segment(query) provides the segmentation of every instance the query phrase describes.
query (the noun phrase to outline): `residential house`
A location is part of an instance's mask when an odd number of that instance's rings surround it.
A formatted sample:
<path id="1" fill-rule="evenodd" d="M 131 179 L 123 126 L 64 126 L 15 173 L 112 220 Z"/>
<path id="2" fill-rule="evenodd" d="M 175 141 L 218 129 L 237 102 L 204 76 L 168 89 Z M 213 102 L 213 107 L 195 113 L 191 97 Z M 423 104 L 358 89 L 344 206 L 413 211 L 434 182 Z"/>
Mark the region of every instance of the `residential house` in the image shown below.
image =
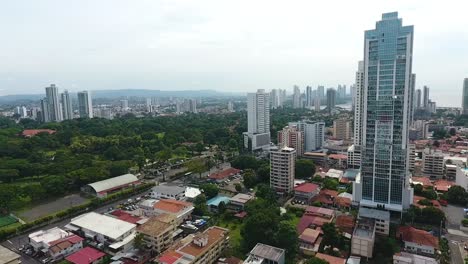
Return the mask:
<path id="1" fill-rule="evenodd" d="M 312 198 L 318 194 L 320 190 L 320 188 L 317 184 L 305 182 L 295 187 L 294 188 L 294 199 L 296 200 L 303 201 L 307 204 L 309 204 Z"/>
<path id="2" fill-rule="evenodd" d="M 439 247 L 439 243 L 437 238 L 430 233 L 426 231 L 415 228 L 411 226 L 401 226 L 397 231 L 396 237 L 403 241 L 405 251 L 422 255 L 434 256 Z"/>
<path id="3" fill-rule="evenodd" d="M 264 244 L 258 243 L 249 253 L 248 257 L 244 260 L 244 264 L 285 264 L 285 250 L 283 249 Z"/>
<path id="4" fill-rule="evenodd" d="M 250 201 L 254 199 L 254 196 L 246 194 L 241 193 L 239 193 L 234 196 L 235 197 L 231 197 L 227 206 L 227 208 L 235 212 L 237 212 L 244 211 L 245 207 L 246 204 Z"/>

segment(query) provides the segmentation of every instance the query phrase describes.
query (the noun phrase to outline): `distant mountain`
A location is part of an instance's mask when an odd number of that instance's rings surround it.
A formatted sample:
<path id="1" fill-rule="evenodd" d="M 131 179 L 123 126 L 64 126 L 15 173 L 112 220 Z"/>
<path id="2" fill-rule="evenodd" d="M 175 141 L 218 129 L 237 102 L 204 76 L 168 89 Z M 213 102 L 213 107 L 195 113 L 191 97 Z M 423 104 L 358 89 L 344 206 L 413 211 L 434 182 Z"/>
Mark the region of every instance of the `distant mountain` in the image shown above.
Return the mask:
<path id="1" fill-rule="evenodd" d="M 217 97 L 236 96 L 240 96 L 245 95 L 245 93 L 229 92 L 222 92 L 211 90 L 196 90 L 174 91 L 151 90 L 145 89 L 125 89 L 121 90 L 95 90 L 91 91 L 93 98 L 106 98 L 113 99 L 123 97 L 192 97 Z M 33 101 L 38 100 L 46 96 L 43 94 L 22 94 L 18 95 L 8 95 L 0 96 L 0 103 L 9 103 L 17 101 Z M 76 93 L 71 92 L 72 97 L 76 97 Z"/>

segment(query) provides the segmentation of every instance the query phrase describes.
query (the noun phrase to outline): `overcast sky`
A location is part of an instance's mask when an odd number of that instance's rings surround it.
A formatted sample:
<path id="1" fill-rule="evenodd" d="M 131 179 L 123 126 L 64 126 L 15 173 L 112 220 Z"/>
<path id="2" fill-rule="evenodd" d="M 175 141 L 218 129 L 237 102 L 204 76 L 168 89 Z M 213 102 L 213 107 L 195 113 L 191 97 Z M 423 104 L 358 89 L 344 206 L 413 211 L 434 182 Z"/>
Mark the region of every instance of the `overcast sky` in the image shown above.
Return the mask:
<path id="1" fill-rule="evenodd" d="M 126 1 L 112 0 L 3 0 L 0 9 L 0 95 L 24 93 L 42 93 L 48 84 L 55 83 L 62 89 L 84 90 L 139 88 L 168 90 L 197 89 L 212 89 L 222 91 L 253 91 L 257 89 L 285 88 L 291 90 L 294 83 L 301 87 L 323 85 L 327 87 L 353 83 L 358 60 L 363 58 L 363 30 L 373 29 L 382 12 L 398 11 L 404 25 L 415 25 L 413 72 L 417 74 L 417 88 L 427 85 L 431 88 L 431 98 L 441 106 L 460 106 L 463 77 L 468 77 L 468 1 L 403 0 L 399 1 L 338 1 L 332 0 L 282 1 L 164 0 L 130 0 Z"/>

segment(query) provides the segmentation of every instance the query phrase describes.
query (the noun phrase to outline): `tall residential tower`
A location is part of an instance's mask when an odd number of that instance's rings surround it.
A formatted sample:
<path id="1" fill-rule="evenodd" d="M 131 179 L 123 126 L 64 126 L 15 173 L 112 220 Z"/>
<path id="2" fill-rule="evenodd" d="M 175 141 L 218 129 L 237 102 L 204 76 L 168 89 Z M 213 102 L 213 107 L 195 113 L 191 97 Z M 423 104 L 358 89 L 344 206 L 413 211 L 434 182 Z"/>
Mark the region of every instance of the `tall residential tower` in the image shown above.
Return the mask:
<path id="1" fill-rule="evenodd" d="M 468 78 L 465 78 L 463 84 L 462 104 L 462 114 L 467 115 L 468 113 Z"/>
<path id="2" fill-rule="evenodd" d="M 88 91 L 81 91 L 83 92 L 78 92 L 78 106 L 80 118 L 93 118 L 93 111 L 91 95 Z"/>
<path id="3" fill-rule="evenodd" d="M 266 91 L 262 89 L 258 89 L 257 93 L 247 93 L 247 103 L 248 125 L 248 131 L 244 133 L 244 146 L 249 149 L 254 150 L 265 148 L 269 146 L 270 142 L 270 94 L 265 92 Z"/>
<path id="4" fill-rule="evenodd" d="M 403 26 L 397 12 L 382 14 L 382 20 L 376 23 L 376 29 L 365 31 L 364 48 L 364 104 L 362 125 L 363 131 L 363 146 L 361 172 L 353 185 L 353 200 L 365 207 L 379 207 L 394 211 L 401 211 L 409 207 L 412 202 L 413 191 L 409 184 L 409 166 L 408 162 L 409 152 L 408 134 L 412 108 L 412 92 L 411 85 L 413 42 L 413 26 Z"/>

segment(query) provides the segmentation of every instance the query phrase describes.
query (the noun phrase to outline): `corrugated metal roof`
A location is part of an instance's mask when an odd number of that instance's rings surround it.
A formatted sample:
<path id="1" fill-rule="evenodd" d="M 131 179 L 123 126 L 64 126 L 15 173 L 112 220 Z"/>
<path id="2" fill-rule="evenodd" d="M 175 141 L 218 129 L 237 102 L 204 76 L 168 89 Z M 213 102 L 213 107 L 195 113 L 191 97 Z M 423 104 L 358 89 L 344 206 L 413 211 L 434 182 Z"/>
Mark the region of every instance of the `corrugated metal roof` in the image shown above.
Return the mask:
<path id="1" fill-rule="evenodd" d="M 111 189 L 138 181 L 138 179 L 135 175 L 131 174 L 126 174 L 119 176 L 89 184 L 87 185 L 94 189 L 97 193 L 107 190 Z"/>

